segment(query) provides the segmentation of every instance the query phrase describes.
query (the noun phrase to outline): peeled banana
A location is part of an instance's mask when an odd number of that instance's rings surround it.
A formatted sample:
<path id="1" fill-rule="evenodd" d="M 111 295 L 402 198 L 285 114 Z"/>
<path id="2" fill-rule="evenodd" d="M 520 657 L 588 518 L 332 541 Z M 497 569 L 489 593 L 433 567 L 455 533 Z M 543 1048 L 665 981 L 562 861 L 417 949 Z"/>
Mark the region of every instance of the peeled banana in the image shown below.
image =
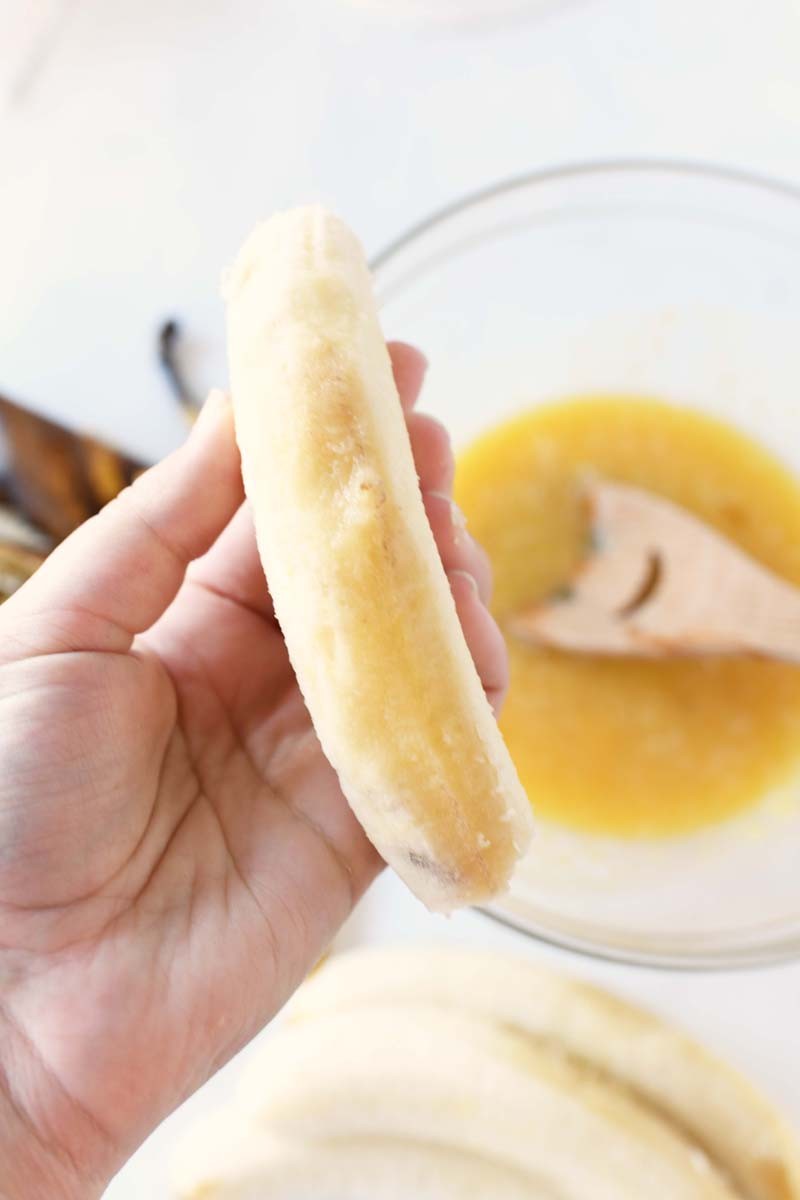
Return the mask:
<path id="1" fill-rule="evenodd" d="M 234 412 L 246 490 L 253 507 L 258 545 L 289 654 L 323 749 L 336 770 L 348 801 L 378 851 L 430 908 L 444 911 L 487 899 L 504 889 L 531 836 L 531 812 L 464 640 L 449 587 L 424 510 L 411 449 L 361 245 L 341 221 L 316 207 L 279 214 L 258 227 L 243 246 L 226 284 L 229 359 Z"/>
<path id="2" fill-rule="evenodd" d="M 388 948 L 334 956 L 301 988 L 279 1029 L 263 1043 L 245 1069 L 235 1103 L 211 1136 L 202 1130 L 190 1136 L 183 1153 L 178 1194 L 184 1200 L 392 1200 L 396 1197 L 444 1200 L 516 1200 L 516 1196 L 564 1200 L 800 1200 L 800 1159 L 794 1136 L 769 1104 L 733 1071 L 661 1021 L 602 992 L 526 962 L 494 954 L 439 947 L 429 950 Z"/>
<path id="3" fill-rule="evenodd" d="M 186 1200 L 369 1200 L 559 1200 L 559 1195 L 510 1167 L 436 1145 L 377 1138 L 318 1141 L 311 1148 L 307 1142 L 271 1136 L 238 1114 L 235 1123 L 229 1114 L 212 1113 L 196 1126 L 178 1149 L 172 1169 L 176 1188 Z"/>
<path id="4" fill-rule="evenodd" d="M 618 1200 L 622 1197 L 668 1197 L 675 1200 L 732 1200 L 736 1195 L 693 1144 L 669 1124 L 597 1074 L 495 1023 L 457 1011 L 410 1004 L 330 1013 L 286 1027 L 243 1076 L 240 1104 L 264 1129 L 316 1141 L 352 1137 L 430 1141 L 505 1164 L 542 1181 L 559 1195 L 577 1200 Z"/>
<path id="5" fill-rule="evenodd" d="M 787 1200 L 800 1197 L 800 1153 L 795 1136 L 774 1108 L 744 1077 L 687 1036 L 653 1016 L 600 989 L 549 971 L 521 958 L 483 952 L 433 948 L 383 948 L 336 956 L 298 992 L 290 1012 L 298 1020 L 329 1013 L 424 1002 L 449 1013 L 453 1009 L 479 1015 L 555 1047 L 634 1092 L 651 1109 L 664 1114 L 676 1127 L 684 1129 L 752 1200 Z"/>

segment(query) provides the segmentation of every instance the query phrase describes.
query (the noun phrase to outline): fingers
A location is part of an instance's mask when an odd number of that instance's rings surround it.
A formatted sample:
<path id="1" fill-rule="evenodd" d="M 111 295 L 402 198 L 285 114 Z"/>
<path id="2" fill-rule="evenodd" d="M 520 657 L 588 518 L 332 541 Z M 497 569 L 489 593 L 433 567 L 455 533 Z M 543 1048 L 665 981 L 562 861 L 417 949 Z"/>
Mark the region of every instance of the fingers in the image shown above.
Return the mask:
<path id="1" fill-rule="evenodd" d="M 52 653 L 73 650 L 128 650 L 135 634 L 148 629 L 176 596 L 189 562 L 206 551 L 229 522 L 244 497 L 230 405 L 222 393 L 212 394 L 185 445 L 146 473 L 60 545 L 32 578 L 2 609 L 2 623 L 11 626 L 19 649 L 26 653 Z"/>
<path id="2" fill-rule="evenodd" d="M 388 346 L 395 381 L 404 411 L 409 412 L 417 401 L 427 368 L 427 359 L 417 348 L 402 342 L 390 342 Z"/>
<path id="3" fill-rule="evenodd" d="M 421 490 L 448 493 L 452 490 L 454 474 L 454 462 L 449 433 L 441 423 L 429 415 L 412 412 L 406 418 L 407 425 Z"/>
<path id="4" fill-rule="evenodd" d="M 18 652 L 45 653 L 72 650 L 128 650 L 135 635 L 151 627 L 175 598 L 194 559 L 188 581 L 271 618 L 272 606 L 255 543 L 252 518 L 244 500 L 230 405 L 221 393 L 212 395 L 185 446 L 152 469 L 62 544 L 35 575 L 1 610 L 0 623 L 13 628 Z M 404 409 L 426 510 L 475 662 L 490 698 L 497 704 L 506 686 L 507 664 L 503 639 L 484 606 L 490 594 L 491 574 L 487 557 L 467 532 L 459 512 L 449 498 L 454 470 L 449 438 L 439 421 L 410 412 L 419 395 L 426 366 L 424 355 L 401 342 L 389 346 L 394 372 Z"/>
<path id="5" fill-rule="evenodd" d="M 423 495 L 423 501 L 445 571 L 456 570 L 470 575 L 474 581 L 481 600 L 487 603 L 491 590 L 491 570 L 486 555 L 466 530 L 462 514 L 448 496 L 433 492 Z"/>
<path id="6" fill-rule="evenodd" d="M 471 575 L 459 570 L 451 570 L 447 574 L 461 625 L 474 662 L 488 699 L 497 713 L 502 704 L 508 685 L 508 661 L 506 645 L 498 626 L 480 598 L 475 582 Z"/>
<path id="7" fill-rule="evenodd" d="M 452 569 L 465 571 L 472 575 L 478 586 L 478 591 L 485 603 L 491 596 L 491 569 L 488 557 L 467 531 L 463 515 L 450 498 L 454 476 L 454 460 L 448 431 L 440 422 L 430 415 L 408 411 L 406 420 L 418 477 L 429 521 L 446 571 Z M 396 343 L 392 353 L 396 353 L 399 347 L 404 355 L 412 351 L 412 347 Z M 424 358 L 415 361 L 415 367 L 424 366 Z M 422 385 L 420 376 L 416 386 Z"/>
<path id="8" fill-rule="evenodd" d="M 486 608 L 491 594 L 492 576 L 488 556 L 467 530 L 463 515 L 451 499 L 454 471 L 454 460 L 449 436 L 446 429 L 434 417 L 410 411 L 410 405 L 406 405 L 406 420 L 426 512 L 443 565 L 448 577 L 465 637 L 488 698 L 496 712 L 502 703 L 508 684 L 508 662 L 505 642 L 494 620 Z M 415 376 L 416 390 L 411 389 L 415 399 L 421 380 Z M 411 348 L 402 346 L 400 360 Z M 398 351 L 397 345 L 392 351 L 395 362 Z"/>

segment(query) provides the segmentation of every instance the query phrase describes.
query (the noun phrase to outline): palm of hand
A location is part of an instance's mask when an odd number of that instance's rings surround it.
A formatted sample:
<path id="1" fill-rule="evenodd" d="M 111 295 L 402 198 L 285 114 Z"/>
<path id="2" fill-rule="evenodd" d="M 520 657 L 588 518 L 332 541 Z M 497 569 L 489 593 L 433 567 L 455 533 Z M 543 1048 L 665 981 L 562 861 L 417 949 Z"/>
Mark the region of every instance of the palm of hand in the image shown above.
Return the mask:
<path id="1" fill-rule="evenodd" d="M 150 638 L 160 657 L 145 644 L 129 655 L 46 655 L 8 673 L 0 710 L 0 761 L 13 762 L 0 793 L 26 779 L 24 811 L 11 822 L 5 845 L 3 943 L 19 963 L 20 981 L 6 1000 L 10 1017 L 60 1083 L 70 1104 L 63 1117 L 72 1122 L 72 1103 L 123 1153 L 244 1043 L 289 994 L 377 867 L 377 859 L 355 823 L 312 731 L 278 630 L 269 618 L 194 586 Z M 59 728 L 59 748 L 49 756 L 38 738 L 23 738 L 29 722 L 36 728 Z M 44 963 L 45 974 L 24 975 L 30 954 Z M 84 765 L 91 754 L 98 781 L 87 784 Z M 197 643 L 207 629 L 219 630 L 215 639 Z"/>
<path id="2" fill-rule="evenodd" d="M 186 448 L 147 475 L 136 489 L 71 538 L 0 614 L 0 764 L 0 1016 L 35 1082 L 18 1099 L 31 1126 L 74 1168 L 91 1161 L 99 1182 L 105 1181 L 155 1124 L 245 1043 L 283 1003 L 326 945 L 380 864 L 343 798 L 335 774 L 322 754 L 293 675 L 258 561 L 249 514 L 243 507 L 229 414 L 218 410 L 203 421 Z M 463 571 L 485 583 L 485 566 L 473 544 L 454 529 L 448 503 L 435 489 L 449 486 L 453 466 L 439 427 L 414 415 L 408 421 L 430 516 L 473 653 L 489 690 L 502 689 L 503 662 L 496 632 Z M 414 400 L 422 369 L 415 358 L 406 358 L 406 399 Z M 402 386 L 402 352 L 395 351 L 395 369 Z M 197 499 L 198 479 L 206 485 L 206 501 Z"/>

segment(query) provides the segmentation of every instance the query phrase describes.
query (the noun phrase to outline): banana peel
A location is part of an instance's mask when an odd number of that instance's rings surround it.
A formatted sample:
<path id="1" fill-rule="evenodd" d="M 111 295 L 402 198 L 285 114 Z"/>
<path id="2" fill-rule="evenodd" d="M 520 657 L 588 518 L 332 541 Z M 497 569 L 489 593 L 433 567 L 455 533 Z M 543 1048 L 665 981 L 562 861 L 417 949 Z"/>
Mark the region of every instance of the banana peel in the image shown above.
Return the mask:
<path id="1" fill-rule="evenodd" d="M 6 599 L 22 585 L 34 572 L 45 558 L 44 553 L 35 550 L 12 542 L 4 542 L 0 543 L 0 603 Z"/>
<path id="2" fill-rule="evenodd" d="M 112 499 L 144 469 L 143 464 L 92 438 L 79 435 L 0 396 L 0 429 L 6 460 L 0 484 L 0 603 L 14 593 L 37 568 L 55 545 Z"/>
<path id="3" fill-rule="evenodd" d="M 117 495 L 144 468 L 143 464 L 125 456 L 93 438 L 79 435 L 0 396 L 0 427 L 7 450 L 8 466 L 4 474 L 4 488 L 7 498 L 26 519 L 55 542 L 60 541 Z"/>

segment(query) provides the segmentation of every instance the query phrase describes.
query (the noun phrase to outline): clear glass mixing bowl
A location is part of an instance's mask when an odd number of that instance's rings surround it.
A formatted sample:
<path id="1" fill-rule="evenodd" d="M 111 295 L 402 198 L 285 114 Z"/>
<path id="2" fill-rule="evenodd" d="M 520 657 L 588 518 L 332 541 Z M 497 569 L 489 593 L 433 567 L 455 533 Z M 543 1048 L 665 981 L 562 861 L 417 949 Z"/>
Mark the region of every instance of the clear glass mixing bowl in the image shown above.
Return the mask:
<path id="1" fill-rule="evenodd" d="M 590 391 L 658 395 L 725 418 L 754 436 L 800 472 L 800 189 L 732 170 L 681 163 L 633 161 L 573 166 L 536 173 L 487 188 L 434 214 L 394 241 L 373 262 L 385 333 L 418 343 L 431 358 L 424 405 L 446 422 L 458 447 L 492 424 L 541 401 Z M 669 967 L 737 966 L 778 960 L 800 954 L 800 777 L 739 818 L 692 835 L 645 842 L 581 835 L 541 822 L 533 850 L 508 894 L 490 912 L 534 936 L 597 955 Z"/>
<path id="2" fill-rule="evenodd" d="M 396 22 L 440 26 L 498 25 L 508 19 L 556 11 L 567 0 L 347 0 L 351 4 Z"/>

